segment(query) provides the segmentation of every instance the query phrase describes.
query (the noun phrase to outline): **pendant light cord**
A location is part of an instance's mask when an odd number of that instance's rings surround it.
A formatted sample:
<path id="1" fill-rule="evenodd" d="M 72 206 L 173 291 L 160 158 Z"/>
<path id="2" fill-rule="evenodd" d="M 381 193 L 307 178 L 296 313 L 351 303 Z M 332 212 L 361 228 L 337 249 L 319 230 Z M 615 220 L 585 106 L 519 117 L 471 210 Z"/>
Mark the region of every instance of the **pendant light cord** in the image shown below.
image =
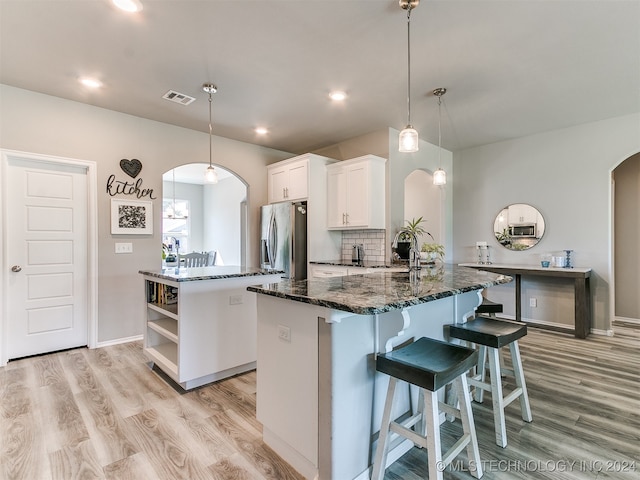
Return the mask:
<path id="1" fill-rule="evenodd" d="M 407 9 L 407 69 L 408 73 L 407 78 L 407 107 L 408 117 L 407 124 L 411 126 L 411 106 L 410 101 L 411 79 L 411 70 L 410 66 L 411 64 L 410 41 L 410 18 L 412 7 L 409 5 Z"/>
<path id="2" fill-rule="evenodd" d="M 438 136 L 439 152 L 438 150 L 439 156 L 439 162 L 438 164 L 440 168 L 441 166 L 441 96 L 438 96 L 438 120 L 439 118 L 438 125 Z"/>
<path id="3" fill-rule="evenodd" d="M 212 165 L 212 94 L 213 93 L 209 92 L 209 166 L 211 169 Z"/>

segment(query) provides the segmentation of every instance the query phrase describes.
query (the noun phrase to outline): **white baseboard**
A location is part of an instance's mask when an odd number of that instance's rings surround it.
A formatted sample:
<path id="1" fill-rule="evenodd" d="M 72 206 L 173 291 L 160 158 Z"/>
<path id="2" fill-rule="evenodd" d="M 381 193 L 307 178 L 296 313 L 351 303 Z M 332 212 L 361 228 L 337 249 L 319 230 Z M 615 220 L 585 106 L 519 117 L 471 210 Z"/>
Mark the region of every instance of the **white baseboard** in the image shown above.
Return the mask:
<path id="1" fill-rule="evenodd" d="M 536 319 L 524 318 L 521 320 L 526 323 L 533 324 L 541 325 L 570 330 L 573 330 L 574 327 L 571 325 L 559 323 Z M 591 328 L 590 333 L 595 335 L 610 336 L 615 335 L 612 329 L 607 330 Z M 502 318 L 515 321 L 515 316 L 509 315 L 504 315 L 500 314 L 499 318 Z M 640 324 L 640 319 L 635 321 Z M 615 318 L 619 320 L 619 317 Z"/>
<path id="2" fill-rule="evenodd" d="M 99 342 L 96 344 L 96 348 L 100 348 L 115 345 L 126 343 L 143 340 L 143 335 L 138 335 L 136 336 L 126 337 L 107 341 L 103 342 Z"/>
<path id="3" fill-rule="evenodd" d="M 590 331 L 591 334 L 605 336 L 611 337 L 614 336 L 614 332 L 613 330 L 609 330 L 595 329 L 592 328 Z"/>
<path id="4" fill-rule="evenodd" d="M 636 324 L 640 325 L 640 319 L 636 318 L 632 318 L 626 317 L 616 316 L 614 319 L 614 321 L 620 321 L 620 322 Z"/>

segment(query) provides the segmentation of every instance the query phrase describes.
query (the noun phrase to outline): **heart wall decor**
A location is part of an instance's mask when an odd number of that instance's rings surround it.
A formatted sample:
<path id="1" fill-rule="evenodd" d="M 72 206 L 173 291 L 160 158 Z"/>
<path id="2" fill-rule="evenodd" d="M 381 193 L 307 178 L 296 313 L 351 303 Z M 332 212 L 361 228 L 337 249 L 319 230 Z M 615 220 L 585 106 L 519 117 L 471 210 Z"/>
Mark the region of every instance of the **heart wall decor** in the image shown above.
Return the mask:
<path id="1" fill-rule="evenodd" d="M 127 160 L 129 159 L 120 159 L 120 166 L 123 171 L 132 178 L 136 178 L 142 169 L 142 163 L 137 159 Z"/>

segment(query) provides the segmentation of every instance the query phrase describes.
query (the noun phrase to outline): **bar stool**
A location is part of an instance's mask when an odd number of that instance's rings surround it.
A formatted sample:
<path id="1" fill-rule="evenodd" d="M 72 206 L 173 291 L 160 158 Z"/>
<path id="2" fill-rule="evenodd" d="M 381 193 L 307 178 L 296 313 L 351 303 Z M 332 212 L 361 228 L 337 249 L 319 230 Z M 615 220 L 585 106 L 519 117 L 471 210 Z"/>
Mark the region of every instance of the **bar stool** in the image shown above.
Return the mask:
<path id="1" fill-rule="evenodd" d="M 532 422 L 532 417 L 518 343 L 518 339 L 528 334 L 526 325 L 519 322 L 509 321 L 479 316 L 464 323 L 447 325 L 449 337 L 458 339 L 472 343 L 478 346 L 478 362 L 476 374 L 468 378 L 468 383 L 476 388 L 473 399 L 479 403 L 483 401 L 483 391 L 490 391 L 492 395 L 493 412 L 495 428 L 496 444 L 504 448 L 507 444 L 506 424 L 504 409 L 518 397 L 520 401 L 521 413 L 523 421 Z M 513 369 L 501 369 L 499 351 L 504 346 L 509 346 Z M 505 396 L 503 391 L 501 377 L 504 373 L 510 375 L 515 379 L 516 387 L 513 391 Z M 486 357 L 488 353 L 489 360 L 490 382 L 486 382 Z"/>
<path id="2" fill-rule="evenodd" d="M 477 363 L 477 352 L 472 349 L 423 337 L 406 346 L 385 354 L 377 355 L 376 370 L 390 376 L 386 399 L 377 447 L 372 472 L 372 480 L 381 480 L 384 476 L 389 440 L 389 433 L 393 432 L 412 441 L 416 445 L 427 449 L 429 478 L 443 480 L 443 469 L 466 447 L 471 473 L 478 479 L 482 476 L 482 471 L 468 385 L 466 379 L 466 372 Z M 405 421 L 397 422 L 391 419 L 395 388 L 399 379 L 420 388 L 418 411 Z M 440 409 L 461 419 L 464 433 L 451 449 L 443 455 L 441 447 L 439 413 Z M 457 387 L 459 409 L 438 401 L 438 391 L 453 382 Z M 418 430 L 410 430 L 416 424 Z"/>
<path id="3" fill-rule="evenodd" d="M 495 313 L 503 313 L 503 305 L 499 303 L 494 302 L 483 297 L 482 303 L 476 308 L 476 314 L 488 314 L 490 317 L 495 318 Z"/>

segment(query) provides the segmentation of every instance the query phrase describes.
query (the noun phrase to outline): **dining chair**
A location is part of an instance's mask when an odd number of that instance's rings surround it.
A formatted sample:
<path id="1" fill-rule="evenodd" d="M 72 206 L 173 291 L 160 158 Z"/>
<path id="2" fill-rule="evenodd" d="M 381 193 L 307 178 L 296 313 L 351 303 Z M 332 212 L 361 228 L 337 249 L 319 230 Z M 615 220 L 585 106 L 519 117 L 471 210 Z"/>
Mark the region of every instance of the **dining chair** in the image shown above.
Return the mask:
<path id="1" fill-rule="evenodd" d="M 187 268 L 196 267 L 203 267 L 207 265 L 208 255 L 207 253 L 201 253 L 193 252 L 187 254 L 179 255 L 180 261 L 180 265 Z"/>

